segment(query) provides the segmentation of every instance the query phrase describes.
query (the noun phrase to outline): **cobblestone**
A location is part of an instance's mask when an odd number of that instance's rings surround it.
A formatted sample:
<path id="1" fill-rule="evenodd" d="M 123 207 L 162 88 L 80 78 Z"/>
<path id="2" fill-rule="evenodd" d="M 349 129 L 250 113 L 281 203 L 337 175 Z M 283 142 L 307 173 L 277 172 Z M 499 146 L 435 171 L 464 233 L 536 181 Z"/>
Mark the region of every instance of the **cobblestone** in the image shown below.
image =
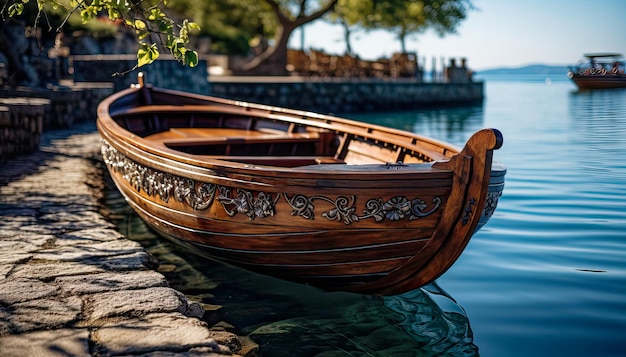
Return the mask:
<path id="1" fill-rule="evenodd" d="M 212 329 L 200 319 L 205 312 L 200 304 L 190 301 L 181 293 L 169 287 L 165 278 L 155 270 L 155 261 L 139 244 L 125 238 L 99 211 L 97 184 L 90 179 L 99 150 L 100 142 L 94 123 L 84 123 L 68 129 L 45 133 L 41 141 L 41 149 L 33 154 L 12 159 L 0 166 L 0 356 L 111 356 L 115 355 L 172 356 L 215 356 L 244 354 L 251 357 L 256 354 L 248 342 L 243 350 L 238 336 L 220 329 Z"/>

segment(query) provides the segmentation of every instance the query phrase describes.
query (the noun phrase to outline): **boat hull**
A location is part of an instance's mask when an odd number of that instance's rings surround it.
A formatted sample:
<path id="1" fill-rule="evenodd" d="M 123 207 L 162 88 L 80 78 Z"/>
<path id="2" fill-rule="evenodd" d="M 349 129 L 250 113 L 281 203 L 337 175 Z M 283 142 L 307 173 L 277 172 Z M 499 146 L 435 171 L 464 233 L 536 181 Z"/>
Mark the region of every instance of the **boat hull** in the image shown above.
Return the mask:
<path id="1" fill-rule="evenodd" d="M 257 272 L 326 289 L 385 295 L 399 294 L 431 282 L 442 274 L 454 263 L 476 231 L 489 220 L 502 193 L 506 169 L 500 165 L 492 165 L 492 152 L 503 144 L 501 135 L 495 128 L 477 132 L 460 152 L 449 146 L 430 142 L 421 154 L 410 144 L 394 147 L 394 152 L 414 152 L 413 158 L 439 153 L 439 160 L 410 164 L 401 163 L 331 164 L 303 165 L 289 168 L 219 160 L 214 156 L 183 153 L 156 145 L 144 139 L 157 136 L 128 128 L 136 125 L 129 114 L 140 107 L 154 109 L 159 98 L 167 94 L 179 96 L 175 102 L 187 100 L 184 93 L 151 91 L 151 104 L 138 103 L 136 93 L 146 89 L 142 87 L 117 94 L 103 102 L 99 108 L 98 127 L 103 140 L 102 154 L 114 182 L 134 210 L 158 233 L 197 254 Z M 376 128 L 375 138 L 369 139 L 366 132 L 357 140 L 350 122 L 307 114 L 311 119 L 303 118 L 303 113 L 281 110 L 281 118 L 271 117 L 271 122 L 279 124 L 283 120 L 294 121 L 310 130 L 322 126 L 342 138 L 356 140 L 355 147 L 344 149 L 341 159 L 364 160 L 354 153 L 367 144 L 370 151 L 379 148 L 378 138 L 388 137 L 388 143 L 405 134 Z M 197 109 L 201 101 L 211 102 L 214 98 L 193 96 L 180 110 Z M 228 102 L 221 110 L 236 115 L 250 115 L 241 107 Z M 269 118 L 258 113 L 254 118 L 255 123 Z M 229 137 L 227 150 L 235 150 Z M 255 163 L 267 157 L 254 156 Z"/>
<path id="2" fill-rule="evenodd" d="M 588 89 L 607 89 L 626 88 L 626 75 L 608 74 L 603 76 L 599 75 L 575 75 L 571 74 L 570 77 L 579 89 L 587 90 Z"/>

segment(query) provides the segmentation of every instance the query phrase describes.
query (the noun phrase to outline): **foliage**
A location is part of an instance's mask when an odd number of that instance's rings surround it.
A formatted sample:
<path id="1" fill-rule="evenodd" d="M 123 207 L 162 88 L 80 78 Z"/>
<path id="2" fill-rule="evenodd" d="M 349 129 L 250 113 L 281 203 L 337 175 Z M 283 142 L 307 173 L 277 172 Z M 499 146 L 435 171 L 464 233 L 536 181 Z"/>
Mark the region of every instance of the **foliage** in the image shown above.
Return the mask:
<path id="1" fill-rule="evenodd" d="M 274 36 L 277 25 L 276 20 L 270 8 L 264 1 L 256 0 L 212 0 L 208 1 L 188 0 L 177 0 L 170 3 L 170 8 L 176 12 L 191 19 L 202 27 L 201 36 L 205 35 L 211 38 L 211 52 L 218 53 L 248 55 L 250 48 L 250 43 L 257 37 L 270 38 Z"/>
<path id="2" fill-rule="evenodd" d="M 62 9 L 68 14 L 64 22 L 73 14 L 79 14 L 83 23 L 102 17 L 135 30 L 139 39 L 138 66 L 151 63 L 159 57 L 161 48 L 167 48 L 176 59 L 190 66 L 198 64 L 198 54 L 189 48 L 190 32 L 200 32 L 200 26 L 214 41 L 211 49 L 215 52 L 249 54 L 250 42 L 273 36 L 273 43 L 246 66 L 245 70 L 250 71 L 263 65 L 270 69 L 274 67 L 277 74 L 282 70 L 286 61 L 286 49 L 289 37 L 296 28 L 325 16 L 344 25 L 349 50 L 349 30 L 354 29 L 383 29 L 394 33 L 402 43 L 402 50 L 405 51 L 405 41 L 408 36 L 420 33 L 430 28 L 442 36 L 447 33 L 454 33 L 461 22 L 474 7 L 470 0 L 255 0 L 8 0 L 11 5 L 5 5 L 3 11 L 14 17 L 22 14 L 25 5 L 32 2 L 37 4 L 38 15 L 47 11 Z M 192 17 L 195 21 L 173 19 L 164 13 L 166 6 L 188 17 Z M 71 1 L 66 6 L 60 1 Z"/>
<path id="3" fill-rule="evenodd" d="M 432 29 L 442 36 L 448 33 L 454 33 L 457 27 L 466 16 L 468 11 L 474 8 L 470 0 L 388 0 L 384 1 L 370 0 L 340 0 L 329 18 L 330 21 L 345 24 L 348 30 L 357 29 L 369 30 L 378 29 L 383 29 L 394 33 L 402 43 L 402 49 L 405 53 L 405 41 L 407 36 L 423 32 L 428 29 Z"/>
<path id="4" fill-rule="evenodd" d="M 375 2 L 374 11 L 378 15 L 373 17 L 373 21 L 366 23 L 366 26 L 387 30 L 395 34 L 401 42 L 403 51 L 405 50 L 405 41 L 407 36 L 414 34 L 421 33 L 428 29 L 432 29 L 441 36 L 450 33 L 455 33 L 458 26 L 466 17 L 468 11 L 474 8 L 470 0 L 423 0 L 419 1 L 411 0 L 391 0 L 393 1 Z"/>
<path id="5" fill-rule="evenodd" d="M 284 67 L 282 57 L 286 57 L 286 49 L 288 38 L 295 29 L 305 24 L 326 16 L 343 24 L 346 31 L 346 41 L 350 53 L 349 38 L 349 29 L 357 27 L 365 29 L 384 29 L 396 34 L 402 44 L 402 51 L 406 52 L 405 40 L 408 35 L 419 33 L 431 28 L 441 35 L 454 32 L 469 10 L 473 8 L 470 0 L 390 0 L 383 1 L 375 0 L 318 0 L 314 1 L 300 0 L 256 0 L 264 2 L 271 8 L 279 24 L 276 33 L 273 46 L 250 63 L 249 70 L 259 66 L 265 61 L 277 68 Z"/>
<path id="6" fill-rule="evenodd" d="M 166 15 L 162 7 L 167 5 L 167 0 L 151 3 L 147 0 L 141 0 L 128 2 L 124 0 L 70 0 L 69 4 L 54 0 L 14 0 L 10 5 L 3 7 L 3 13 L 6 11 L 10 17 L 17 17 L 23 14 L 25 7 L 32 1 L 36 1 L 38 11 L 35 21 L 35 26 L 39 25 L 40 18 L 50 11 L 62 10 L 66 12 L 65 19 L 57 30 L 64 26 L 72 14 L 79 13 L 83 24 L 97 19 L 106 18 L 112 22 L 134 29 L 138 37 L 139 45 L 137 67 L 152 63 L 160 56 L 160 47 L 164 47 L 171 52 L 174 58 L 188 66 L 193 67 L 198 64 L 198 53 L 188 47 L 190 34 L 200 30 L 199 25 L 188 20 L 176 21 Z"/>

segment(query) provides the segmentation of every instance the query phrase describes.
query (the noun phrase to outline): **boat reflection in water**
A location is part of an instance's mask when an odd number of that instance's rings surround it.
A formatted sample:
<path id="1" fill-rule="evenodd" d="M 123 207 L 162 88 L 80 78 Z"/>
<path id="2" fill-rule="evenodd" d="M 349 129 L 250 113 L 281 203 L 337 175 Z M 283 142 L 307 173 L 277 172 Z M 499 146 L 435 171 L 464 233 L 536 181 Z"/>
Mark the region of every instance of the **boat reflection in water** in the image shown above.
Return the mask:
<path id="1" fill-rule="evenodd" d="M 400 295 L 380 297 L 370 296 L 360 296 L 349 303 L 344 302 L 325 311 L 317 311 L 304 315 L 272 322 L 255 329 L 249 336 L 262 347 L 261 353 L 273 356 L 440 356 L 478 356 L 478 347 L 473 344 L 473 338 L 468 319 L 462 308 L 436 285 L 429 285 Z M 319 309 L 319 306 L 307 306 L 306 308 Z M 319 302 L 329 297 L 322 297 Z"/>
<path id="2" fill-rule="evenodd" d="M 423 343 L 423 350 L 429 354 L 436 355 L 472 356 L 478 355 L 478 347 L 473 344 L 473 334 L 470 327 L 469 321 L 464 309 L 449 295 L 434 282 L 419 289 L 401 295 L 382 298 L 385 307 L 390 310 L 390 315 L 403 318 L 395 324 L 400 327 L 418 343 Z"/>
<path id="3" fill-rule="evenodd" d="M 106 207 L 121 233 L 143 245 L 147 251 L 158 259 L 160 266 L 159 271 L 165 275 L 172 287 L 182 292 L 190 299 L 212 307 L 213 311 L 206 313 L 203 319 L 211 326 L 221 321 L 234 326 L 233 332 L 241 336 L 248 336 L 259 345 L 261 354 L 274 357 L 287 356 L 471 356 L 478 355 L 478 347 L 474 345 L 469 321 L 462 307 L 436 284 L 430 284 L 404 294 L 392 296 L 374 296 L 337 292 L 330 293 L 308 286 L 284 281 L 232 267 L 189 254 L 168 241 L 158 238 L 132 210 L 109 181 L 105 202 Z"/>

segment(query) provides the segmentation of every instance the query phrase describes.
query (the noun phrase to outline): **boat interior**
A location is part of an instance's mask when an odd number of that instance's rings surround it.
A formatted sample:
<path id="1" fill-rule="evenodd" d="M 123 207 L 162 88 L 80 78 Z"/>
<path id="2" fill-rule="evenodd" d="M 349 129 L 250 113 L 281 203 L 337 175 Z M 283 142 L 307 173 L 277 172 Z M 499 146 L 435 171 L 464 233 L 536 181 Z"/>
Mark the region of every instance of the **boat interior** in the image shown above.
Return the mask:
<path id="1" fill-rule="evenodd" d="M 148 105 L 136 107 L 119 112 L 113 119 L 121 126 L 155 145 L 203 158 L 219 159 L 248 164 L 287 167 L 294 167 L 327 164 L 347 164 L 422 163 L 446 158 L 453 154 L 449 149 L 427 141 L 422 142 L 413 137 L 371 128 L 371 126 L 352 126 L 343 122 L 316 120 L 311 121 L 301 117 L 247 111 L 239 107 L 219 105 Z"/>

